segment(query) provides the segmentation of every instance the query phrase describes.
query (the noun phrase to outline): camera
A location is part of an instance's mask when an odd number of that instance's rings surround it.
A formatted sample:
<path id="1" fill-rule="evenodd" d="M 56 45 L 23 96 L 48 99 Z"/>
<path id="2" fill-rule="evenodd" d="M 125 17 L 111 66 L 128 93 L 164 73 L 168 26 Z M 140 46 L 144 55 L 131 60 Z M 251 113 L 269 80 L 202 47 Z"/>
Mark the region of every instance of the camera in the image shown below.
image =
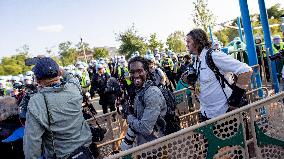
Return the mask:
<path id="1" fill-rule="evenodd" d="M 283 59 L 284 57 L 284 50 L 280 50 L 279 52 L 274 54 L 275 55 L 271 55 L 269 56 L 270 60 L 274 61 L 272 60 Z"/>
<path id="2" fill-rule="evenodd" d="M 18 90 L 22 90 L 24 88 L 23 84 L 17 82 L 13 84 L 13 88 Z"/>
<path id="3" fill-rule="evenodd" d="M 31 66 L 36 64 L 39 58 L 40 60 L 40 57 L 32 57 L 34 58 L 29 58 L 25 59 L 25 65 L 27 66 Z"/>
<path id="4" fill-rule="evenodd" d="M 133 130 L 129 127 L 127 131 L 127 134 L 126 134 L 124 139 L 122 141 L 121 146 L 120 144 L 121 151 L 124 151 L 129 149 L 133 147 L 133 144 L 136 137 L 136 135 Z"/>
<path id="5" fill-rule="evenodd" d="M 233 85 L 232 85 L 233 87 L 231 96 L 228 99 L 228 104 L 231 106 L 239 108 L 248 104 L 248 100 L 246 95 L 246 91 L 244 89 L 237 87 L 239 86 Z"/>
<path id="6" fill-rule="evenodd" d="M 105 128 L 103 128 L 98 125 L 99 126 L 90 126 L 90 127 L 92 134 L 92 141 L 95 142 L 100 142 L 104 139 L 105 133 L 106 135 L 107 129 Z"/>
<path id="7" fill-rule="evenodd" d="M 195 68 L 192 66 L 190 66 L 190 68 L 189 66 L 185 72 L 186 77 L 188 81 L 188 84 L 193 85 L 196 83 L 198 76 L 197 78 L 197 73 Z"/>

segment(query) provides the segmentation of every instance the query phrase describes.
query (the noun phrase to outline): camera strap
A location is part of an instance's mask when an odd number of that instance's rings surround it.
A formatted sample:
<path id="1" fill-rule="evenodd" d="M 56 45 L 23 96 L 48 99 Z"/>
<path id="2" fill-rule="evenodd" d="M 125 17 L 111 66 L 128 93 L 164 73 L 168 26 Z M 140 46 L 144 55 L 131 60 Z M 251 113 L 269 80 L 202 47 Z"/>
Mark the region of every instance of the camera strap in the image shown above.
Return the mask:
<path id="1" fill-rule="evenodd" d="M 196 75 L 199 79 L 201 65 L 201 61 L 199 61 L 197 72 L 197 75 Z M 197 65 L 197 63 L 195 64 Z M 197 67 L 198 66 L 196 66 L 196 67 Z"/>
<path id="2" fill-rule="evenodd" d="M 40 93 L 43 95 L 46 108 L 47 112 L 48 123 L 51 134 L 52 145 L 53 151 L 53 158 L 56 159 L 57 157 L 56 156 L 55 147 L 54 136 L 53 132 L 50 127 L 51 126 L 50 117 L 51 119 L 51 114 L 47 105 L 48 103 L 46 97 L 44 93 Z"/>
<path id="3" fill-rule="evenodd" d="M 95 121 L 95 122 L 98 127 L 98 128 L 102 129 L 102 128 L 98 122 L 96 117 L 94 117 L 96 116 L 92 114 L 92 116 Z"/>

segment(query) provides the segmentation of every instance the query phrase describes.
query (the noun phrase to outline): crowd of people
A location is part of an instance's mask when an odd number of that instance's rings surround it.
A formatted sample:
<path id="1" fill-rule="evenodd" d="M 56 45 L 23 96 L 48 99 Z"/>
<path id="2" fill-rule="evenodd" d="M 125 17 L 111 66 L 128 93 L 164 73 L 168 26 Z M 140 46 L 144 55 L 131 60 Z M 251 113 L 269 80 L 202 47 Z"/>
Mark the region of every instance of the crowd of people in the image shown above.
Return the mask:
<path id="1" fill-rule="evenodd" d="M 172 92 L 185 88 L 192 88 L 187 90 L 189 111 L 193 106 L 191 94 L 193 90 L 196 94 L 201 107 L 200 122 L 214 118 L 246 104 L 244 95 L 252 73 L 252 68 L 220 50 L 220 44 L 217 40 L 212 45 L 206 33 L 200 29 L 193 29 L 186 35 L 186 44 L 189 54 L 175 53 L 169 50 L 160 53 L 158 49 L 152 51 L 148 50 L 143 58 L 138 51 L 133 53 L 128 62 L 124 56 L 108 58 L 102 58 L 86 62 L 78 61 L 73 65 L 62 67 L 49 57 L 39 57 L 33 69 L 24 75 L 0 77 L 0 89 L 1 93 L 0 104 L 1 138 L 2 142 L 0 148 L 16 158 L 33 158 L 37 159 L 41 157 L 50 158 L 75 158 L 83 154 L 87 159 L 98 156 L 93 130 L 85 120 L 97 116 L 97 111 L 90 100 L 98 95 L 103 114 L 111 111 L 121 111 L 123 117 L 127 120 L 128 126 L 127 134 L 121 145 L 121 150 L 126 150 L 136 145 L 140 145 L 168 134 L 170 122 L 179 122 L 169 110 L 176 104 L 172 97 Z M 277 37 L 275 37 L 274 48 L 278 50 L 284 49 L 284 44 L 276 41 Z"/>

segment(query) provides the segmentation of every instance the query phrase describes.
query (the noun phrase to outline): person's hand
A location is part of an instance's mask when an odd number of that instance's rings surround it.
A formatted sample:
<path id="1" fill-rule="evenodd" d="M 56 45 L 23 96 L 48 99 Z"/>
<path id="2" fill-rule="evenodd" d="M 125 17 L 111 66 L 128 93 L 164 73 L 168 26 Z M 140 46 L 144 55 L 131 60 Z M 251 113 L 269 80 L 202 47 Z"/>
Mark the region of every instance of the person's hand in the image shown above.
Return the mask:
<path id="1" fill-rule="evenodd" d="M 236 86 L 245 90 L 248 86 L 249 83 L 251 79 L 251 75 L 253 74 L 253 71 L 251 67 L 250 70 L 247 72 L 242 73 L 237 76 Z"/>
<path id="2" fill-rule="evenodd" d="M 124 100 L 121 100 L 122 110 L 121 111 L 123 119 L 127 119 L 127 116 L 134 114 L 134 108 L 131 106 L 129 104 L 126 100 L 122 99 Z"/>

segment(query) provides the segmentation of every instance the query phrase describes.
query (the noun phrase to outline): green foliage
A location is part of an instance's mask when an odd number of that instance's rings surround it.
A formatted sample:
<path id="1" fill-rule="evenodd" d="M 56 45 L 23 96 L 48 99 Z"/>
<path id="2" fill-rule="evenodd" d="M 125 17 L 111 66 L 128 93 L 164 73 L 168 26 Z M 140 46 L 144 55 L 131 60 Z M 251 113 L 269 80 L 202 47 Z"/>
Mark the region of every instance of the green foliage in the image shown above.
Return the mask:
<path id="1" fill-rule="evenodd" d="M 270 30 L 271 36 L 278 34 L 279 35 L 283 34 L 281 32 L 280 26 L 273 26 L 275 27 L 270 27 Z M 258 29 L 254 29 L 253 31 L 254 35 L 263 35 L 263 30 L 262 28 Z M 280 20 L 276 19 L 269 19 L 268 22 L 269 20 L 269 24 L 279 24 L 281 23 Z M 260 26 L 261 28 L 261 23 L 258 21 L 256 22 L 252 22 L 252 26 L 253 28 L 258 27 Z"/>
<path id="2" fill-rule="evenodd" d="M 62 62 L 60 58 L 61 57 L 56 56 L 52 56 L 54 57 L 50 57 L 60 66 L 62 66 Z"/>
<path id="3" fill-rule="evenodd" d="M 233 40 L 234 38 L 239 36 L 238 30 L 236 29 L 229 28 L 225 28 L 221 30 L 218 30 L 220 31 L 214 33 L 214 34 L 218 39 L 220 41 L 226 46 L 229 42 Z"/>
<path id="4" fill-rule="evenodd" d="M 3 57 L 0 66 L 0 75 L 14 75 L 23 74 L 28 71 L 32 69 L 31 68 L 30 66 L 25 66 L 25 59 L 29 58 L 28 57 L 28 53 L 23 53 L 21 52 L 20 54 L 14 55 L 10 57 Z"/>
<path id="5" fill-rule="evenodd" d="M 94 48 L 94 51 L 93 56 L 95 59 L 108 57 L 109 55 L 109 51 L 105 48 Z"/>
<path id="6" fill-rule="evenodd" d="M 118 42 L 119 41 L 121 43 L 119 49 L 119 53 L 126 56 L 126 58 L 129 58 L 133 52 L 134 53 L 135 51 L 139 51 L 140 55 L 146 54 L 145 53 L 147 48 L 147 44 L 145 43 L 145 39 L 141 36 L 139 35 L 134 26 L 132 26 L 132 27 L 128 29 L 124 32 L 119 33 L 116 38 Z"/>
<path id="7" fill-rule="evenodd" d="M 74 64 L 76 60 L 77 53 L 76 49 L 71 47 L 71 44 L 73 44 L 69 41 L 61 43 L 59 45 L 59 52 L 61 61 L 63 66 L 68 66 L 66 65 Z"/>
<path id="8" fill-rule="evenodd" d="M 267 10 L 268 17 L 270 20 L 273 16 L 274 19 L 280 19 L 280 16 L 284 14 L 284 9 L 280 7 L 282 6 L 279 4 L 280 3 L 274 5 L 268 9 Z"/>
<path id="9" fill-rule="evenodd" d="M 76 47 L 79 51 L 83 51 L 85 48 L 85 51 L 91 51 L 90 45 L 88 43 L 84 42 L 80 42 L 74 46 L 76 46 Z"/>
<path id="10" fill-rule="evenodd" d="M 193 19 L 193 21 L 196 26 L 197 27 L 201 28 L 205 31 L 207 32 L 209 26 L 214 26 L 215 24 L 215 19 L 212 12 L 208 9 L 208 4 L 207 0 L 195 0 L 197 1 L 193 2 L 194 8 L 193 15 L 192 13 Z"/>
<path id="11" fill-rule="evenodd" d="M 236 37 L 238 37 L 239 36 L 238 31 L 237 29 L 228 28 L 224 28 L 216 32 L 214 32 L 214 34 L 225 46 Z M 280 4 L 277 4 L 267 9 L 268 17 L 269 24 L 279 24 L 281 23 L 280 18 L 281 15 L 284 14 L 284 9 L 280 7 Z M 259 14 L 252 14 L 250 16 L 252 28 L 254 28 L 253 31 L 254 36 L 259 36 L 263 37 L 263 29 L 261 28 L 257 29 L 257 27 L 261 27 L 260 17 Z M 280 26 L 273 26 L 275 27 L 270 27 L 270 30 L 271 36 L 278 34 L 281 35 L 281 31 Z M 236 17 L 233 21 L 232 25 L 237 26 L 237 19 Z M 273 19 L 271 18 L 274 17 Z"/>
<path id="12" fill-rule="evenodd" d="M 154 51 L 154 49 L 157 48 L 161 51 L 163 48 L 163 44 L 161 40 L 160 41 L 157 39 L 157 35 L 158 34 L 154 33 L 150 35 L 150 39 L 148 41 L 148 47 L 153 53 Z"/>
<path id="13" fill-rule="evenodd" d="M 178 53 L 185 52 L 186 50 L 185 41 L 184 43 L 185 34 L 181 31 L 175 31 L 175 32 L 169 35 L 167 39 L 166 43 L 168 47 L 168 49 L 172 50 L 174 52 Z"/>
<path id="14" fill-rule="evenodd" d="M 0 75 L 4 75 L 5 74 L 4 69 L 1 63 L 0 66 Z"/>

